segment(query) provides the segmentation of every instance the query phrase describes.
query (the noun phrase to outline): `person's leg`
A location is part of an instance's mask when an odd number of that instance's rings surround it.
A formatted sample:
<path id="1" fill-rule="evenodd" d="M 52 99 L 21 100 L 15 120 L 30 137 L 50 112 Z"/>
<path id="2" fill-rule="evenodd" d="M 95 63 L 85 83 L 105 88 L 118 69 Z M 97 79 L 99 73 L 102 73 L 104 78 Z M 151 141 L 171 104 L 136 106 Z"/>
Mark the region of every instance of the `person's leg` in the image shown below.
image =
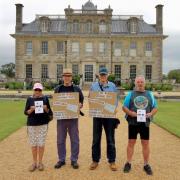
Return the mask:
<path id="1" fill-rule="evenodd" d="M 127 153 L 127 162 L 131 163 L 133 154 L 134 152 L 134 146 L 136 142 L 136 139 L 130 139 L 128 140 Z"/>
<path id="2" fill-rule="evenodd" d="M 150 152 L 149 144 L 149 140 L 143 140 L 142 138 L 141 142 L 142 146 L 142 150 L 144 161 L 144 165 L 148 164 Z"/>
<path id="3" fill-rule="evenodd" d="M 78 119 L 71 119 L 73 120 L 69 120 L 68 125 L 68 133 L 70 137 L 71 147 L 71 162 L 76 162 L 78 160 L 79 150 L 79 136 L 78 123 Z"/>
<path id="4" fill-rule="evenodd" d="M 92 159 L 93 161 L 98 163 L 101 157 L 101 144 L 102 128 L 102 122 L 101 118 L 93 118 L 93 136 L 92 151 Z"/>
<path id="5" fill-rule="evenodd" d="M 58 120 L 57 123 L 57 145 L 58 153 L 59 161 L 61 162 L 65 162 L 66 154 L 66 145 L 67 129 L 67 124 L 66 120 Z"/>
<path id="6" fill-rule="evenodd" d="M 114 124 L 113 121 L 112 123 L 113 119 L 105 119 L 103 120 L 103 124 L 105 131 L 106 136 L 107 148 L 107 158 L 109 163 L 111 163 L 115 162 L 116 156 L 115 140 L 115 136 L 114 138 L 115 134 Z"/>
<path id="7" fill-rule="evenodd" d="M 31 149 L 32 150 L 33 162 L 34 165 L 37 165 L 37 161 L 38 147 L 36 146 L 32 146 Z"/>

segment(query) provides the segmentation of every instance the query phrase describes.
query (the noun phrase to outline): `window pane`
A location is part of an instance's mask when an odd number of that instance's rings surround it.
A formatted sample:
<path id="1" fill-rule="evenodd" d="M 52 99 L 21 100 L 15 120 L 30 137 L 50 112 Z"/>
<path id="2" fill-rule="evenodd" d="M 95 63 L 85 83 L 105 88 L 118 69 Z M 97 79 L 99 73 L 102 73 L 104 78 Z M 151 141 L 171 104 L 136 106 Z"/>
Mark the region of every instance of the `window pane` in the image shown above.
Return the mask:
<path id="1" fill-rule="evenodd" d="M 115 70 L 114 68 L 115 75 L 115 78 L 120 79 L 121 79 L 121 65 L 116 65 L 114 66 Z"/>
<path id="2" fill-rule="evenodd" d="M 91 33 L 92 31 L 92 22 L 91 21 L 87 21 L 85 25 L 85 32 L 87 33 Z"/>
<path id="3" fill-rule="evenodd" d="M 41 78 L 44 79 L 48 78 L 48 65 L 46 64 L 42 64 L 41 67 Z"/>
<path id="4" fill-rule="evenodd" d="M 72 45 L 72 53 L 78 54 L 79 52 L 79 42 L 73 42 Z"/>
<path id="5" fill-rule="evenodd" d="M 121 43 L 120 42 L 116 42 L 115 44 L 114 42 L 114 56 L 121 56 Z"/>
<path id="6" fill-rule="evenodd" d="M 63 71 L 63 65 L 61 64 L 57 64 L 57 81 L 62 77 Z"/>
<path id="7" fill-rule="evenodd" d="M 79 23 L 76 19 L 73 23 L 73 32 L 75 33 L 79 32 Z"/>
<path id="8" fill-rule="evenodd" d="M 85 81 L 88 82 L 92 82 L 93 80 L 93 65 L 85 65 Z"/>
<path id="9" fill-rule="evenodd" d="M 106 47 L 107 49 L 106 44 L 105 42 L 101 42 L 100 44 L 99 42 L 99 53 L 104 55 L 106 51 Z"/>
<path id="10" fill-rule="evenodd" d="M 48 54 L 48 42 L 47 41 L 43 41 L 42 44 L 42 48 L 41 46 L 42 50 L 42 54 Z"/>
<path id="11" fill-rule="evenodd" d="M 32 78 L 32 64 L 26 64 L 26 78 Z"/>
<path id="12" fill-rule="evenodd" d="M 58 43 L 57 41 L 57 54 L 62 54 L 64 51 L 64 45 L 63 41 L 59 41 Z"/>
<path id="13" fill-rule="evenodd" d="M 136 65 L 130 65 L 130 79 L 135 80 L 136 76 Z"/>
<path id="14" fill-rule="evenodd" d="M 152 78 L 152 65 L 146 65 L 146 69 L 145 76 L 146 79 L 151 80 Z"/>
<path id="15" fill-rule="evenodd" d="M 106 25 L 104 21 L 101 21 L 99 25 L 99 33 L 106 33 Z"/>
<path id="16" fill-rule="evenodd" d="M 86 43 L 85 46 L 85 50 L 86 54 L 92 54 L 93 50 L 93 44 L 91 43 Z"/>
<path id="17" fill-rule="evenodd" d="M 32 42 L 31 41 L 27 41 L 26 44 L 26 54 L 28 55 L 32 55 Z"/>
<path id="18" fill-rule="evenodd" d="M 131 21 L 130 24 L 130 29 L 131 33 L 136 33 L 137 31 L 137 23 L 133 21 Z"/>
<path id="19" fill-rule="evenodd" d="M 73 75 L 78 75 L 79 73 L 79 71 L 78 64 L 74 64 L 73 63 L 72 68 Z"/>
<path id="20" fill-rule="evenodd" d="M 152 51 L 152 42 L 146 42 L 145 50 L 148 51 Z"/>

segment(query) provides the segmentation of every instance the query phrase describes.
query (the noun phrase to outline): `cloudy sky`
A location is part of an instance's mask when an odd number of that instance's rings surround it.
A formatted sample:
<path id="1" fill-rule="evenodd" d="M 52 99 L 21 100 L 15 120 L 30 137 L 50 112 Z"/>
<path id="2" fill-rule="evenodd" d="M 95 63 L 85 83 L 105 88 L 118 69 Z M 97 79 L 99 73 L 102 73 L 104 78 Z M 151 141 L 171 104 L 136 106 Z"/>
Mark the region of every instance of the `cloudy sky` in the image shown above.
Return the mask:
<path id="1" fill-rule="evenodd" d="M 110 5 L 113 10 L 113 15 L 143 15 L 144 20 L 148 23 L 155 24 L 156 18 L 156 13 L 155 6 L 158 4 L 164 4 L 163 13 L 163 18 L 164 34 L 170 36 L 164 41 L 163 64 L 163 73 L 167 73 L 169 70 L 173 69 L 180 68 L 180 26 L 178 22 L 180 18 L 179 5 L 179 0 L 92 0 L 93 3 L 98 6 L 98 9 L 102 9 L 106 8 Z M 34 20 L 36 14 L 64 14 L 64 8 L 68 7 L 68 5 L 75 9 L 81 9 L 83 3 L 84 5 L 88 0 L 32 0 L 0 0 L 0 65 L 10 62 L 15 62 L 15 42 L 13 38 L 8 34 L 13 34 L 15 31 L 15 3 L 21 3 L 24 5 L 23 12 L 23 23 L 28 23 Z"/>

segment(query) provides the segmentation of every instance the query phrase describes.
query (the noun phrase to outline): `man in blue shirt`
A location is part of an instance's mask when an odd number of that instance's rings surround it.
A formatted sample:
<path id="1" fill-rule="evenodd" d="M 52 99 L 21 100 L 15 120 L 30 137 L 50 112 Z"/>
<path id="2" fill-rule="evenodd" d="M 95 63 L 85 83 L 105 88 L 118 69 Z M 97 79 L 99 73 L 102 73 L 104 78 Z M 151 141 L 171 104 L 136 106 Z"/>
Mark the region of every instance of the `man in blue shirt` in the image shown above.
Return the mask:
<path id="1" fill-rule="evenodd" d="M 137 76 L 135 80 L 135 90 L 129 92 L 125 99 L 123 106 L 123 110 L 126 114 L 126 118 L 128 122 L 128 133 L 129 139 L 127 149 L 127 161 L 124 167 L 124 172 L 127 173 L 131 170 L 131 162 L 134 150 L 134 146 L 136 142 L 138 132 L 140 134 L 144 161 L 144 170 L 148 175 L 152 175 L 153 173 L 150 165 L 148 164 L 150 151 L 149 144 L 149 128 L 150 122 L 153 116 L 157 111 L 157 104 L 152 92 L 148 91 L 145 90 L 145 78 L 142 76 Z M 144 114 L 138 114 L 137 112 L 138 110 L 143 111 L 145 112 L 146 116 L 147 117 L 144 116 L 143 121 L 145 120 L 145 122 L 140 122 L 138 121 L 139 117 L 144 115 Z"/>
<path id="2" fill-rule="evenodd" d="M 97 168 L 99 161 L 101 157 L 101 144 L 102 128 L 104 127 L 105 132 L 106 136 L 107 146 L 107 155 L 108 161 L 110 164 L 110 166 L 111 170 L 116 171 L 117 169 L 115 162 L 116 155 L 115 140 L 115 136 L 114 138 L 115 132 L 115 125 L 114 127 L 115 120 L 111 118 L 106 118 L 94 117 L 93 120 L 93 134 L 92 153 L 92 163 L 90 166 L 90 170 L 93 170 Z M 112 92 L 116 92 L 116 87 L 114 83 L 108 81 L 108 70 L 105 68 L 101 68 L 99 71 L 99 81 L 93 83 L 90 89 L 90 91 L 99 91 Z"/>

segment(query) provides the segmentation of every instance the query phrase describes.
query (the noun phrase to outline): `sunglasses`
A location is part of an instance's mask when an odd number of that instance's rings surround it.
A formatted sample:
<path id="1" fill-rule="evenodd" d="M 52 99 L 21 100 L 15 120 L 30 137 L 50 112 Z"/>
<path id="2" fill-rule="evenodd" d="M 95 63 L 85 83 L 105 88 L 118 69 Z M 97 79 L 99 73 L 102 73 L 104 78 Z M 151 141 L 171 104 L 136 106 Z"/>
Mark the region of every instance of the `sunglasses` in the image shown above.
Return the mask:
<path id="1" fill-rule="evenodd" d="M 72 75 L 63 75 L 63 77 L 72 77 Z"/>
<path id="2" fill-rule="evenodd" d="M 41 92 L 43 90 L 39 89 L 35 89 L 34 91 L 38 91 Z"/>

